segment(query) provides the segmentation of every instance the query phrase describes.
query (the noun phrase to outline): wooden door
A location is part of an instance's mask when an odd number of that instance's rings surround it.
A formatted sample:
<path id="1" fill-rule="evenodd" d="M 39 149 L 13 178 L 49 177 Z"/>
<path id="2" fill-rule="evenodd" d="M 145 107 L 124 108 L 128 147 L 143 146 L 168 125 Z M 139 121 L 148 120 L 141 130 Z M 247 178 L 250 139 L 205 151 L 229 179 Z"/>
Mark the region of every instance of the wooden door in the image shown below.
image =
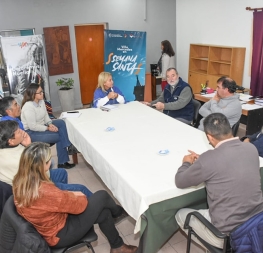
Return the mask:
<path id="1" fill-rule="evenodd" d="M 99 73 L 104 70 L 104 24 L 100 24 L 90 25 L 75 25 L 75 33 L 77 53 L 78 64 L 80 85 L 81 97 L 83 104 L 88 104 L 92 102 L 94 92 L 97 86 Z"/>

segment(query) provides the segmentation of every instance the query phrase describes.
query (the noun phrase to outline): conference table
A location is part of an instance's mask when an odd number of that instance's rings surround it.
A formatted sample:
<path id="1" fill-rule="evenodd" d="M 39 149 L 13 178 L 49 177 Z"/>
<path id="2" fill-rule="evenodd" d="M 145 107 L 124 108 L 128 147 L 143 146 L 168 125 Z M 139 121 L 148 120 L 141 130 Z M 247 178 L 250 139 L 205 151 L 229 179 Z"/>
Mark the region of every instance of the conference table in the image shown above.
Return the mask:
<path id="1" fill-rule="evenodd" d="M 203 132 L 167 116 L 162 113 L 139 102 L 135 101 L 121 105 L 117 105 L 115 109 L 108 111 L 103 111 L 97 108 L 92 108 L 80 110 L 81 114 L 78 118 L 67 118 L 66 123 L 70 140 L 73 144 L 82 154 L 84 158 L 92 167 L 130 216 L 136 220 L 134 234 L 140 231 L 141 235 L 138 252 L 155 253 L 172 234 L 176 232 L 179 228 L 173 215 L 182 207 L 207 208 L 205 187 L 201 185 L 184 189 L 179 189 L 175 186 L 174 177 L 182 162 L 183 156 L 188 154 L 188 149 L 201 153 L 211 148 Z"/>

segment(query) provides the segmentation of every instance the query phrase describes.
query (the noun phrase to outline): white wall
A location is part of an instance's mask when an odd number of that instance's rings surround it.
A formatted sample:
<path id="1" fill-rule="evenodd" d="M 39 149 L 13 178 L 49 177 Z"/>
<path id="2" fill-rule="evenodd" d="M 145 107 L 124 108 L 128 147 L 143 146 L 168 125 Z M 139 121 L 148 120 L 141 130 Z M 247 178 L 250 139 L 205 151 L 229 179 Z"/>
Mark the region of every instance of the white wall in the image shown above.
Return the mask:
<path id="1" fill-rule="evenodd" d="M 72 77 L 75 81 L 75 108 L 81 107 L 80 91 L 75 40 L 74 24 L 90 23 L 109 22 L 109 29 L 143 31 L 147 31 L 147 71 L 149 71 L 149 63 L 157 63 L 161 53 L 160 46 L 161 41 L 167 39 L 174 45 L 176 37 L 175 26 L 175 14 L 176 0 L 147 0 L 147 18 L 145 22 L 144 17 L 145 7 L 144 0 L 49 0 L 0 0 L 0 30 L 26 28 L 36 28 L 36 34 L 43 34 L 43 27 L 61 26 L 68 25 L 70 29 L 71 42 L 74 72 L 73 74 L 63 75 L 65 77 Z M 57 92 L 58 89 L 55 82 L 61 76 L 50 76 L 50 89 L 52 106 L 54 111 L 61 110 Z"/>
<path id="2" fill-rule="evenodd" d="M 191 43 L 196 43 L 211 44 L 229 46 L 238 46 L 246 48 L 244 71 L 243 78 L 243 87 L 250 88 L 251 48 L 252 36 L 253 12 L 245 9 L 246 7 L 257 8 L 263 7 L 263 3 L 262 0 L 222 0 L 218 1 L 214 0 L 177 0 L 176 7 L 176 43 L 177 63 L 178 71 L 183 79 L 188 80 L 189 48 Z"/>

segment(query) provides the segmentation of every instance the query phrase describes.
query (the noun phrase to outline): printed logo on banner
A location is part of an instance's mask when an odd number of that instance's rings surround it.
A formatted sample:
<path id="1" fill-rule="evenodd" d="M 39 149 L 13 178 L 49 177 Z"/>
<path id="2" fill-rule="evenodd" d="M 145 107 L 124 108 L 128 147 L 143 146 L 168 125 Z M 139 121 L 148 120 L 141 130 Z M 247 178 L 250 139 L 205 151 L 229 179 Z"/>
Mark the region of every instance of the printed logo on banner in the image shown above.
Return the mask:
<path id="1" fill-rule="evenodd" d="M 118 87 L 123 93 L 127 101 L 132 101 L 137 100 L 141 101 L 144 100 L 145 71 L 146 57 L 146 32 L 127 31 L 109 30 L 105 30 L 105 53 L 104 57 L 105 65 L 105 71 L 109 72 L 112 74 L 114 85 Z"/>

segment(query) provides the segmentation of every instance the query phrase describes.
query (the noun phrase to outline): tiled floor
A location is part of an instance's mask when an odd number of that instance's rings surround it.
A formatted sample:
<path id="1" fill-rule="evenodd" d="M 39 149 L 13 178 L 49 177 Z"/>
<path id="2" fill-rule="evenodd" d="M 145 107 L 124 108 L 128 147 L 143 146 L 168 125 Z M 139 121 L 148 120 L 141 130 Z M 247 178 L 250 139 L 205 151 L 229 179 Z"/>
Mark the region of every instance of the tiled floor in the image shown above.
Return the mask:
<path id="1" fill-rule="evenodd" d="M 78 154 L 78 159 L 79 163 L 73 169 L 67 170 L 69 177 L 69 183 L 77 183 L 82 184 L 89 188 L 93 192 L 103 189 L 109 191 L 107 188 L 91 167 L 83 158 L 81 154 Z M 184 253 L 186 250 L 186 236 L 180 231 L 178 231 L 164 244 L 162 248 L 159 249 L 158 253 Z M 138 245 L 139 241 L 139 234 L 133 234 L 135 223 L 135 221 L 130 217 L 117 224 L 117 228 L 125 243 L 127 244 Z M 95 231 L 98 235 L 98 240 L 92 244 L 96 253 L 110 253 L 110 247 L 105 236 L 101 232 L 97 225 L 95 225 Z M 191 253 L 203 253 L 206 251 L 196 244 L 192 244 L 191 249 Z M 241 124 L 238 132 L 238 136 L 244 136 L 245 130 L 244 126 Z M 76 253 L 89 253 L 89 250 L 86 248 L 81 248 L 73 252 Z M 55 162 L 56 160 L 56 155 L 55 146 L 53 146 L 52 151 Z"/>

